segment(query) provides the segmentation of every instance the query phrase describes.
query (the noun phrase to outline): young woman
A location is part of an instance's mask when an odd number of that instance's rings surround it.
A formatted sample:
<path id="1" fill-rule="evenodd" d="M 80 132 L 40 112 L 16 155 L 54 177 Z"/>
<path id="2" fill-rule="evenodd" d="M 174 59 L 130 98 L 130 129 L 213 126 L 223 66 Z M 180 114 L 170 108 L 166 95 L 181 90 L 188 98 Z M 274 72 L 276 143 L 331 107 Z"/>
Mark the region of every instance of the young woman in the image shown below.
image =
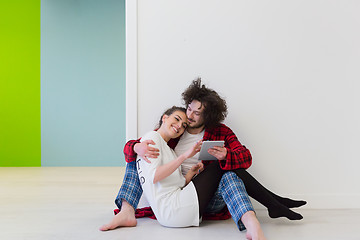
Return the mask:
<path id="1" fill-rule="evenodd" d="M 163 114 L 160 121 L 160 126 L 158 130 L 149 132 L 142 137 L 141 141 L 151 140 L 155 143 L 154 146 L 159 149 L 159 157 L 152 159 L 150 164 L 142 158 L 137 158 L 137 169 L 142 187 L 145 195 L 159 223 L 164 226 L 171 227 L 176 227 L 199 226 L 200 219 L 217 188 L 224 172 L 219 166 L 219 164 L 210 164 L 197 178 L 191 179 L 204 168 L 200 162 L 191 168 L 184 177 L 181 171 L 181 165 L 183 161 L 195 155 L 200 150 L 202 142 L 198 142 L 186 152 L 177 157 L 175 153 L 167 144 L 170 139 L 179 137 L 185 130 L 187 126 L 187 122 L 186 109 L 178 107 L 172 107 Z"/>

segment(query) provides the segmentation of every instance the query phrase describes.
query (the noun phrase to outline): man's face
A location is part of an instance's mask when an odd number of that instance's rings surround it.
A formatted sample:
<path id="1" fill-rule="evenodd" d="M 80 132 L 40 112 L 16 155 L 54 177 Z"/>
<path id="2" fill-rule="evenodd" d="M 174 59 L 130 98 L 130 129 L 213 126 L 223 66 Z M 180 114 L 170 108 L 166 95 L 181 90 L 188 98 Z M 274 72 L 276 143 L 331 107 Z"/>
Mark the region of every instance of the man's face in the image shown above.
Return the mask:
<path id="1" fill-rule="evenodd" d="M 194 100 L 188 105 L 186 113 L 188 118 L 188 128 L 198 128 L 203 127 L 204 123 L 203 112 L 205 107 L 204 106 L 202 103 L 196 100 Z"/>

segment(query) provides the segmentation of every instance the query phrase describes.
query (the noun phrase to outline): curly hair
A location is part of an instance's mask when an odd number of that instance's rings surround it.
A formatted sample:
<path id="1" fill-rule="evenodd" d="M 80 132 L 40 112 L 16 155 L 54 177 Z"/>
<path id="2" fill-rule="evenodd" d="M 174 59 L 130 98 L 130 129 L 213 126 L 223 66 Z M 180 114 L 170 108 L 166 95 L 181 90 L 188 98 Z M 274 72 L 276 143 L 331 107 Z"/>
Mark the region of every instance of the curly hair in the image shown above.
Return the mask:
<path id="1" fill-rule="evenodd" d="M 225 100 L 219 96 L 217 92 L 211 89 L 206 87 L 205 85 L 201 83 L 201 78 L 197 78 L 196 80 L 193 80 L 189 87 L 182 93 L 182 98 L 186 107 L 194 100 L 200 101 L 202 105 L 204 105 L 203 117 L 204 119 L 204 124 L 206 128 L 211 128 L 216 126 L 222 122 L 226 118 L 227 114 L 227 105 Z"/>
<path id="2" fill-rule="evenodd" d="M 186 109 L 182 107 L 172 106 L 172 107 L 168 109 L 161 115 L 158 125 L 157 125 L 156 129 L 160 128 L 162 124 L 162 119 L 164 115 L 170 116 L 170 115 L 176 111 L 180 111 L 185 113 L 186 115 Z"/>

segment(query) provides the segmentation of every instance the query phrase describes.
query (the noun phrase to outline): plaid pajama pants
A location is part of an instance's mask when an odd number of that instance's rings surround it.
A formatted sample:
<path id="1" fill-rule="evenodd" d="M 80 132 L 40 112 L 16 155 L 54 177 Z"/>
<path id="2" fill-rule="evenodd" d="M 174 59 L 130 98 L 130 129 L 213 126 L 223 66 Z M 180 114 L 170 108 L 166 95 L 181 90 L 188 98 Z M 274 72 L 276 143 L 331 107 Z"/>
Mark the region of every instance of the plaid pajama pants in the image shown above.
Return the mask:
<path id="1" fill-rule="evenodd" d="M 242 215 L 248 211 L 254 211 L 254 210 L 242 180 L 232 171 L 224 173 L 217 190 L 209 204 L 206 210 L 207 213 L 216 213 L 221 211 L 226 205 L 233 219 L 241 232 L 245 227 L 240 220 Z M 134 161 L 127 164 L 124 179 L 118 194 L 115 200 L 115 204 L 121 210 L 122 200 L 125 200 L 136 209 L 143 192 L 141 186 L 136 168 L 136 162 Z"/>

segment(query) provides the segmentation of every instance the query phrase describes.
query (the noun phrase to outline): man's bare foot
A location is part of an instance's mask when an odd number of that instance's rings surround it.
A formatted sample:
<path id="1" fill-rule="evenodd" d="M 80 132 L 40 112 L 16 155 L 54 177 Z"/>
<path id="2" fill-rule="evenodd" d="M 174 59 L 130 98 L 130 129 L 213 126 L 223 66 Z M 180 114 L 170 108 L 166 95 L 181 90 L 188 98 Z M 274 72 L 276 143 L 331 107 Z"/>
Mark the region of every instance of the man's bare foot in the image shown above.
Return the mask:
<path id="1" fill-rule="evenodd" d="M 111 222 L 100 227 L 99 230 L 104 231 L 112 230 L 119 227 L 134 227 L 137 225 L 137 221 L 135 217 L 135 212 L 131 205 L 130 205 L 125 201 L 123 201 L 123 203 L 121 211 L 116 215 L 114 217 L 111 221 Z"/>
<path id="2" fill-rule="evenodd" d="M 266 239 L 262 230 L 259 222 L 254 212 L 252 211 L 248 211 L 242 216 L 241 220 L 247 229 L 246 238 L 250 240 L 266 240 Z"/>
<path id="3" fill-rule="evenodd" d="M 251 232 L 248 230 L 247 229 L 246 238 L 249 240 L 266 240 L 266 239 L 261 229 L 259 230 L 261 231 L 256 230 Z"/>

